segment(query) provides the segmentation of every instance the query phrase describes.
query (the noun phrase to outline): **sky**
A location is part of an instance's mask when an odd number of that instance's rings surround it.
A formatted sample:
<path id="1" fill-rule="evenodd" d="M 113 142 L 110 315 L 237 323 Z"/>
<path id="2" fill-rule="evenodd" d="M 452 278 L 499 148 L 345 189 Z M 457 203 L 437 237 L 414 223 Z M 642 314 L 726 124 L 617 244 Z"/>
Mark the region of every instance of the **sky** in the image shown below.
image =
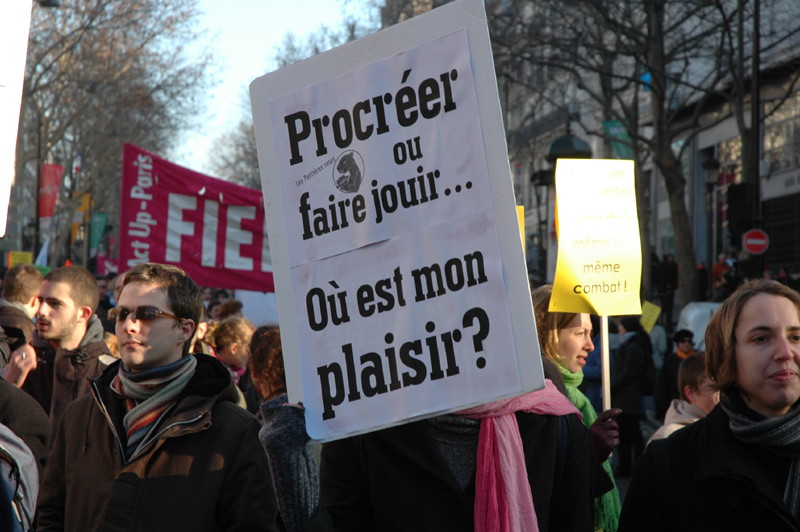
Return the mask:
<path id="1" fill-rule="evenodd" d="M 244 107 L 244 96 L 250 83 L 258 77 L 272 70 L 275 51 L 289 30 L 301 39 L 324 24 L 339 29 L 347 8 L 352 12 L 353 6 L 344 4 L 343 0 L 200 0 L 199 7 L 204 13 L 200 20 L 200 26 L 208 32 L 203 44 L 211 45 L 219 72 L 214 78 L 217 83 L 206 95 L 206 111 L 198 128 L 184 134 L 184 140 L 174 152 L 173 162 L 203 173 L 209 173 L 208 154 L 215 139 L 235 126 L 250 107 Z"/>

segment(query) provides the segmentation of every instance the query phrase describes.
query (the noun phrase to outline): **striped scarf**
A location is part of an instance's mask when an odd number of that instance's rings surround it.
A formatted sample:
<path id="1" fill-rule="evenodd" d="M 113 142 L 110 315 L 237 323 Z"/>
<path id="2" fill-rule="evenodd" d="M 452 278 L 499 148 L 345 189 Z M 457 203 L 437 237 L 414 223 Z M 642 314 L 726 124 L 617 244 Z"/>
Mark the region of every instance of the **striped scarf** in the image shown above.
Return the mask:
<path id="1" fill-rule="evenodd" d="M 736 390 L 726 390 L 721 393 L 721 406 L 729 418 L 731 430 L 735 438 L 744 443 L 763 447 L 775 453 L 792 459 L 789 475 L 783 499 L 792 514 L 796 519 L 800 519 L 800 407 L 796 404 L 784 415 L 767 418 L 749 408 Z"/>
<path id="2" fill-rule="evenodd" d="M 145 437 L 166 410 L 176 399 L 194 374 L 197 361 L 194 356 L 185 356 L 176 362 L 168 365 L 140 372 L 133 372 L 121 363 L 118 372 L 111 385 L 112 390 L 125 398 L 127 414 L 122 418 L 127 435 L 126 462 L 134 457 Z"/>

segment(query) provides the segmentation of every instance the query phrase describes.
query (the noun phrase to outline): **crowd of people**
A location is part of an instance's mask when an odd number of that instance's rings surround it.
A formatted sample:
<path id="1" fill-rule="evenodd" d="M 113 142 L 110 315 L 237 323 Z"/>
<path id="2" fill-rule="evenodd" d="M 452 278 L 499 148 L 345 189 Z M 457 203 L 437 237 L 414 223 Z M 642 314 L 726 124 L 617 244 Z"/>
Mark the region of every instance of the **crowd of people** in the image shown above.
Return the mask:
<path id="1" fill-rule="evenodd" d="M 800 431 L 793 427 L 800 414 L 800 294 L 774 280 L 747 281 L 724 301 L 705 332 L 706 352 L 695 352 L 692 332 L 679 329 L 672 337 L 676 350 L 656 356 L 664 339 L 644 330 L 637 315 L 614 317 L 610 410 L 599 401 L 599 320 L 587 314 L 550 312 L 551 285 L 531 292 L 540 349 L 546 387 L 522 396 L 326 443 L 321 449 L 309 444 L 302 404 L 288 404 L 279 326 L 255 326 L 242 316 L 242 304 L 223 291 L 199 287 L 178 267 L 147 262 L 113 278 L 96 278 L 80 266 L 59 267 L 43 276 L 30 264 L 12 267 L 3 278 L 0 321 L 4 334 L 0 339 L 0 449 L 21 449 L 30 454 L 26 490 L 14 508 L 30 521 L 25 530 L 59 531 L 258 530 L 322 531 L 345 530 L 607 531 L 654 530 L 798 530 L 800 526 Z M 652 395 L 661 427 L 646 444 L 640 428 L 644 397 Z M 626 496 L 621 497 L 616 481 L 631 477 Z"/>

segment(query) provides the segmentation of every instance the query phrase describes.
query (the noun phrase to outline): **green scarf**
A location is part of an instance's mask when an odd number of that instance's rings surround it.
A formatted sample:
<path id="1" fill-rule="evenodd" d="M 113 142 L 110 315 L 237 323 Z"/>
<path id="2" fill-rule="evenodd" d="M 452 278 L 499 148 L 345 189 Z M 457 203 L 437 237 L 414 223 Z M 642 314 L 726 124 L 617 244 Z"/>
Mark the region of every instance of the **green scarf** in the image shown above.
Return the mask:
<path id="1" fill-rule="evenodd" d="M 606 460 L 602 465 L 614 485 L 613 489 L 595 500 L 595 529 L 607 532 L 617 532 L 619 517 L 621 510 L 621 505 L 618 490 L 614 481 L 610 460 Z M 556 363 L 566 385 L 567 397 L 583 415 L 583 422 L 588 429 L 594 423 L 598 416 L 590 401 L 577 387 L 582 383 L 584 376 L 582 372 L 573 373 Z"/>

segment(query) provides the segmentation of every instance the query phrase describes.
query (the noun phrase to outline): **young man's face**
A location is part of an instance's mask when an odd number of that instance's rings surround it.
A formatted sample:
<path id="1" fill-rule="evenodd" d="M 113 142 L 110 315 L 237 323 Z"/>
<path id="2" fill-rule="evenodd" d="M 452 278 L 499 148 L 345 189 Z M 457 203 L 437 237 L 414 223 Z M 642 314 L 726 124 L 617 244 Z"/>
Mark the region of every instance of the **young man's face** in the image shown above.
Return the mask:
<path id="1" fill-rule="evenodd" d="M 124 321 L 116 323 L 116 329 L 120 354 L 124 364 L 134 372 L 152 369 L 174 363 L 182 357 L 183 344 L 188 341 L 195 326 L 191 320 L 181 323 L 176 320 L 162 317 L 147 321 L 137 320 L 132 311 Z M 117 308 L 133 310 L 138 307 L 149 306 L 170 314 L 175 314 L 170 304 L 166 291 L 159 288 L 155 284 L 131 283 L 124 287 L 117 303 Z"/>
<path id="2" fill-rule="evenodd" d="M 82 339 L 86 327 L 79 327 L 81 310 L 71 297 L 71 288 L 68 284 L 60 282 L 51 282 L 45 279 L 41 286 L 38 298 L 40 303 L 37 315 L 37 327 L 40 338 L 51 341 L 54 345 L 69 344 L 74 336 L 80 335 L 78 340 Z"/>

